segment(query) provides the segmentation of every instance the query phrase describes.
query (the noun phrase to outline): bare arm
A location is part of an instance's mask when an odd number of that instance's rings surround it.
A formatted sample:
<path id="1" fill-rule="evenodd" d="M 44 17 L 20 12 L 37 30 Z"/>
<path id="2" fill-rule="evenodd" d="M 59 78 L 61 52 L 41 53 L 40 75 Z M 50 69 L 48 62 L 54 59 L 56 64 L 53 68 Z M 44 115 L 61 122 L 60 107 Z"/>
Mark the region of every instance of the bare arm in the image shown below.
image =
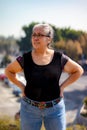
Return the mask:
<path id="1" fill-rule="evenodd" d="M 64 72 L 66 72 L 70 75 L 69 76 L 60 86 L 61 91 L 60 96 L 63 96 L 63 92 L 65 88 L 74 82 L 83 74 L 83 70 L 81 66 L 72 60 L 70 58 L 64 67 Z"/>
<path id="2" fill-rule="evenodd" d="M 24 88 L 25 88 L 24 84 L 21 82 L 16 78 L 16 74 L 23 71 L 23 70 L 17 61 L 16 59 L 15 61 L 11 63 L 6 67 L 5 72 L 6 75 L 10 81 L 11 81 L 19 87 L 22 91 L 23 92 L 24 92 Z"/>

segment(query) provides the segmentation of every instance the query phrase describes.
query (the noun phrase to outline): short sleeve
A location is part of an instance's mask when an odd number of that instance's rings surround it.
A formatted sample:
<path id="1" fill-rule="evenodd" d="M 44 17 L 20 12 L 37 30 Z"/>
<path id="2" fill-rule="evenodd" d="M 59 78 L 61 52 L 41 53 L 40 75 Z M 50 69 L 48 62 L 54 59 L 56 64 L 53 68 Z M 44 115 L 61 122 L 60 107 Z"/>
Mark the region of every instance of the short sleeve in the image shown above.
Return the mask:
<path id="1" fill-rule="evenodd" d="M 62 70 L 69 59 L 69 57 L 64 54 L 62 54 L 61 60 Z"/>
<path id="2" fill-rule="evenodd" d="M 24 61 L 22 56 L 18 56 L 16 59 L 22 68 L 24 68 Z"/>

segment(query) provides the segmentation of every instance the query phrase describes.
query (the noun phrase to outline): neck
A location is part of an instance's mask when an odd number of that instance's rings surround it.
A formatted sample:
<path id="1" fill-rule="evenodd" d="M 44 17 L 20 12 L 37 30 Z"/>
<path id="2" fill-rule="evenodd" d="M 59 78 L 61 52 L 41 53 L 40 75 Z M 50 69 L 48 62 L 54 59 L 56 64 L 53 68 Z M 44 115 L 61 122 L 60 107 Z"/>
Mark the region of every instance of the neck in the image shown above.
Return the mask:
<path id="1" fill-rule="evenodd" d="M 48 53 L 49 51 L 48 47 L 47 49 L 43 50 L 39 50 L 33 49 L 33 52 L 38 55 L 44 55 Z"/>

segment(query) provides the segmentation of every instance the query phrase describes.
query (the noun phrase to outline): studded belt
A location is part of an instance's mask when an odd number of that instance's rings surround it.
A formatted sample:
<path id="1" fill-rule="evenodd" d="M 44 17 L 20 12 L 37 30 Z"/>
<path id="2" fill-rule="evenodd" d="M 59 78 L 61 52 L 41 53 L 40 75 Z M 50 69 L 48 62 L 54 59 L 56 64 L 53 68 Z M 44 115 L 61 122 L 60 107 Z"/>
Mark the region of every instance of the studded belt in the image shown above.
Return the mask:
<path id="1" fill-rule="evenodd" d="M 23 100 L 28 103 L 32 105 L 33 106 L 35 106 L 41 109 L 52 107 L 58 103 L 59 103 L 62 98 L 63 97 L 60 97 L 56 99 L 51 101 L 41 102 L 35 101 L 30 99 L 26 97 L 23 97 Z"/>

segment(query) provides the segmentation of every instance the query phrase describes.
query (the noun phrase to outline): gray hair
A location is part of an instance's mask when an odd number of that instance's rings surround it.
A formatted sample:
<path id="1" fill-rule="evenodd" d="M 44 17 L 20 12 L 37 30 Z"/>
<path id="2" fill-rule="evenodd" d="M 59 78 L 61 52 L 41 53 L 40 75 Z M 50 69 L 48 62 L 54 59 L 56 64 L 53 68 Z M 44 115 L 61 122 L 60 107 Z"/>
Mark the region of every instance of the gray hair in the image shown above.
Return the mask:
<path id="1" fill-rule="evenodd" d="M 34 24 L 33 30 L 33 32 L 35 28 L 42 28 L 45 33 L 52 39 L 53 39 L 54 35 L 54 31 L 52 27 L 48 24 L 36 24 L 35 26 Z"/>

